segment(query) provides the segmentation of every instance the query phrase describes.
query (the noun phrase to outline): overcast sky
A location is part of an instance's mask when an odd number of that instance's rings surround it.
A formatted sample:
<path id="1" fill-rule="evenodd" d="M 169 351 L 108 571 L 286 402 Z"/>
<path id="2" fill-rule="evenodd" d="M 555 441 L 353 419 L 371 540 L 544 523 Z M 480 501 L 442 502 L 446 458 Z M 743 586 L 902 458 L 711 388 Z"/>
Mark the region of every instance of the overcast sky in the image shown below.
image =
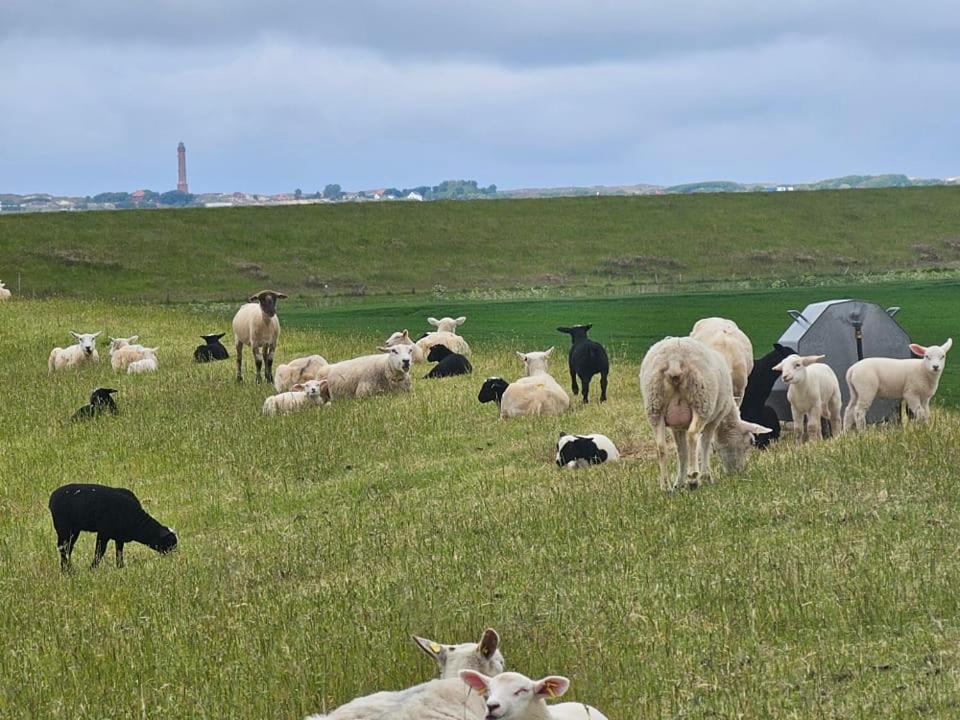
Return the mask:
<path id="1" fill-rule="evenodd" d="M 186 143 L 190 191 L 312 192 L 334 181 L 349 189 L 435 184 L 447 178 L 471 178 L 501 187 L 689 182 L 699 180 L 802 181 L 847 174 L 895 172 L 936 177 L 960 175 L 960 4 L 955 0 L 855 1 L 589 0 L 355 0 L 344 2 L 220 0 L 92 0 L 88 2 L 0 1 L 0 192 L 82 194 L 146 187 L 163 192 L 176 185 L 176 144 Z"/>

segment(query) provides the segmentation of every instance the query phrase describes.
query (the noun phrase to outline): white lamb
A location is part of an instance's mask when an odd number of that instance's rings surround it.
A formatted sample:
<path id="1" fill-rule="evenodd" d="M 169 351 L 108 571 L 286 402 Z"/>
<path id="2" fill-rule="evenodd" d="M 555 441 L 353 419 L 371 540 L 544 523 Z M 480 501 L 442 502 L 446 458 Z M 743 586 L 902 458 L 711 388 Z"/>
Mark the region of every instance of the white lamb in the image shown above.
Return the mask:
<path id="1" fill-rule="evenodd" d="M 110 345 L 108 353 L 111 360 L 111 366 L 114 372 L 125 372 L 130 363 L 144 359 L 144 345 L 135 343 L 138 339 L 138 334 L 127 338 L 110 338 Z"/>
<path id="2" fill-rule="evenodd" d="M 563 413 L 569 408 L 570 400 L 566 392 L 548 372 L 547 361 L 555 348 L 551 347 L 545 352 L 516 353 L 525 363 L 525 376 L 516 380 L 507 387 L 501 398 L 500 419 L 530 415 L 555 415 Z"/>
<path id="3" fill-rule="evenodd" d="M 0 281 L 0 301 L 6 301 L 12 298 L 11 290 L 7 289 L 3 281 Z"/>
<path id="4" fill-rule="evenodd" d="M 52 350 L 48 359 L 48 372 L 78 367 L 84 363 L 99 363 L 99 356 L 96 349 L 96 339 L 102 332 L 81 334 L 70 330 L 71 335 L 77 340 L 76 344 L 63 348 L 57 347 Z"/>
<path id="5" fill-rule="evenodd" d="M 491 677 L 474 670 L 462 670 L 459 674 L 464 683 L 485 698 L 486 720 L 608 720 L 604 714 L 594 707 L 578 702 L 568 702 L 548 706 L 546 700 L 561 697 L 569 689 L 570 681 L 563 676 L 549 676 L 536 681 L 517 672 L 507 672 Z"/>
<path id="6" fill-rule="evenodd" d="M 771 369 L 780 372 L 783 382 L 788 387 L 787 396 L 790 405 L 797 442 L 801 444 L 805 440 L 821 439 L 821 416 L 826 418 L 830 421 L 831 435 L 838 435 L 842 432 L 841 419 L 841 393 L 838 379 L 830 367 L 819 362 L 826 356 L 822 355 L 802 356 L 791 354 Z"/>
<path id="7" fill-rule="evenodd" d="M 426 355 L 410 336 L 408 330 L 394 332 L 385 342 L 383 346 L 390 347 L 400 344 L 407 345 L 412 347 L 412 358 L 414 363 L 421 363 L 425 361 Z"/>
<path id="8" fill-rule="evenodd" d="M 923 422 L 929 418 L 929 402 L 937 390 L 942 372 L 945 366 L 946 355 L 952 346 L 952 337 L 941 346 L 933 345 L 926 347 L 912 343 L 909 349 L 921 359 L 866 358 L 852 365 L 847 371 L 846 378 L 850 393 L 850 397 L 844 417 L 844 428 L 849 429 L 855 425 L 859 431 L 865 427 L 867 412 L 876 397 L 888 399 L 903 399 L 917 420 Z"/>
<path id="9" fill-rule="evenodd" d="M 289 363 L 278 365 L 274 377 L 274 385 L 277 392 L 284 392 L 291 389 L 293 385 L 311 380 L 323 379 L 326 375 L 329 364 L 325 358 L 319 355 L 312 355 L 291 360 Z"/>
<path id="10" fill-rule="evenodd" d="M 156 347 L 152 348 L 143 348 L 143 358 L 132 362 L 127 367 L 127 374 L 138 374 L 152 372 L 156 372 L 158 368 L 158 361 L 156 356 L 156 352 L 159 348 Z"/>
<path id="11" fill-rule="evenodd" d="M 457 327 L 463 324 L 466 320 L 465 316 L 455 318 L 445 317 L 439 320 L 430 316 L 427 322 L 438 329 L 428 333 L 415 342 L 425 358 L 431 349 L 434 345 L 442 344 L 455 353 L 467 356 L 471 354 L 470 347 L 464 339 L 456 333 Z"/>
<path id="12" fill-rule="evenodd" d="M 396 345 L 392 347 L 378 347 L 382 354 L 363 356 L 329 365 L 326 372 L 331 399 L 338 399 L 348 397 L 362 397 L 371 395 L 410 391 L 412 385 L 410 371 L 412 363 L 411 346 L 403 345 Z"/>
<path id="13" fill-rule="evenodd" d="M 269 416 L 280 414 L 288 414 L 311 407 L 323 405 L 330 400 L 327 380 L 311 380 L 304 383 L 298 383 L 293 386 L 290 391 L 267 397 L 262 408 L 263 414 Z"/>
<path id="14" fill-rule="evenodd" d="M 663 490 L 668 488 L 666 429 L 673 431 L 678 459 L 677 475 L 672 487 L 676 489 L 686 483 L 695 488 L 700 479 L 712 482 L 709 461 L 714 437 L 726 472 L 739 472 L 744 468 L 747 453 L 756 433 L 770 433 L 771 429 L 742 420 L 733 398 L 731 374 L 726 361 L 720 353 L 692 338 L 670 338 L 655 343 L 647 352 L 641 364 L 639 378 L 648 421 L 654 430 L 660 469 L 660 483 Z M 693 460 L 693 468 L 688 477 L 687 468 L 690 456 Z"/>
<path id="15" fill-rule="evenodd" d="M 697 320 L 689 336 L 718 351 L 727 362 L 731 372 L 734 398 L 739 408 L 742 402 L 749 375 L 753 367 L 753 350 L 751 341 L 740 329 L 734 321 L 718 317 L 713 317 Z"/>

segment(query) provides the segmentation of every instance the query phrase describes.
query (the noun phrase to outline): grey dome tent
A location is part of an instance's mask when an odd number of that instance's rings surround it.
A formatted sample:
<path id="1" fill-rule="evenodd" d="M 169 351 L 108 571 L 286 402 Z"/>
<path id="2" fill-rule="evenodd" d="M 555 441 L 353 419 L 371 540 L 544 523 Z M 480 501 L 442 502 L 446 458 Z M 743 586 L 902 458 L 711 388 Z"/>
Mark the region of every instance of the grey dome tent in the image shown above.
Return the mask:
<path id="1" fill-rule="evenodd" d="M 870 357 L 911 358 L 912 354 L 909 348 L 910 338 L 894 317 L 901 308 L 895 307 L 884 309 L 875 303 L 850 299 L 839 299 L 810 304 L 802 312 L 787 310 L 793 321 L 777 342 L 800 355 L 822 354 L 826 356 L 823 361 L 833 369 L 839 379 L 844 411 L 849 398 L 846 376 L 847 369 L 860 359 Z M 873 423 L 889 420 L 899 421 L 900 401 L 877 398 L 867 414 L 867 421 Z M 785 384 L 778 378 L 767 402 L 782 421 L 792 420 Z"/>

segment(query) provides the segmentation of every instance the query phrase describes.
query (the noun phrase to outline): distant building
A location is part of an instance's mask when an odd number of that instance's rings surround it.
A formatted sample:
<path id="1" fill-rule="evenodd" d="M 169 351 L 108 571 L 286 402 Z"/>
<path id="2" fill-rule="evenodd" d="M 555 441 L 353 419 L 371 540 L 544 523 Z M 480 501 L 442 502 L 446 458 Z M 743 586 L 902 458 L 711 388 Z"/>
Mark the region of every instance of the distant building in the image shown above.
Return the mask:
<path id="1" fill-rule="evenodd" d="M 405 198 L 407 200 L 414 201 L 418 201 L 422 202 L 424 200 L 423 195 L 415 191 L 411 191 Z"/>
<path id="2" fill-rule="evenodd" d="M 177 150 L 178 160 L 178 176 L 177 191 L 184 193 L 188 193 L 188 188 L 186 172 L 185 149 L 185 144 L 181 141 L 178 146 Z"/>

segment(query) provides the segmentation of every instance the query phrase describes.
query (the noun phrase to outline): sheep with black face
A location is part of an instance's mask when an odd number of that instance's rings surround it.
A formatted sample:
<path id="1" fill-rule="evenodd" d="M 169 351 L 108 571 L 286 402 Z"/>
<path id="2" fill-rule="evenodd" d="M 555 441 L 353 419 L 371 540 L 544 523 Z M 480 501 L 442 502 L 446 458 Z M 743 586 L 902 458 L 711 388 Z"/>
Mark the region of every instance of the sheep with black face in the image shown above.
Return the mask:
<path id="1" fill-rule="evenodd" d="M 607 398 L 606 394 L 608 381 L 609 365 L 609 359 L 605 347 L 587 337 L 587 332 L 592 328 L 592 324 L 569 326 L 563 326 L 556 328 L 560 332 L 570 334 L 572 342 L 568 357 L 568 362 L 573 394 L 577 395 L 579 391 L 577 379 L 579 377 L 583 392 L 582 396 L 584 404 L 588 403 L 590 383 L 594 375 L 599 374 L 601 391 L 600 402 L 605 402 Z"/>
<path id="2" fill-rule="evenodd" d="M 111 395 L 118 390 L 110 388 L 98 387 L 91 392 L 89 404 L 83 406 L 76 411 L 72 417 L 73 420 L 82 420 L 96 417 L 105 412 L 113 414 L 117 414 L 119 411 L 115 401 Z"/>
<path id="3" fill-rule="evenodd" d="M 248 303 L 241 306 L 233 320 L 232 325 L 236 343 L 237 361 L 237 382 L 242 381 L 242 353 L 244 345 L 249 345 L 255 361 L 256 369 L 256 382 L 261 382 L 261 369 L 265 366 L 264 376 L 267 382 L 273 382 L 273 360 L 280 330 L 280 324 L 276 312 L 278 300 L 286 299 L 287 295 L 271 290 L 265 290 L 251 297 Z"/>
<path id="4" fill-rule="evenodd" d="M 618 461 L 621 455 L 614 444 L 607 436 L 597 433 L 585 435 L 571 435 L 561 431 L 556 448 L 556 464 L 562 468 L 580 468 L 611 461 Z"/>
<path id="5" fill-rule="evenodd" d="M 499 407 L 504 393 L 510 384 L 501 377 L 490 377 L 485 380 L 478 394 L 478 399 L 481 404 L 495 401 Z"/>
<path id="6" fill-rule="evenodd" d="M 438 344 L 431 348 L 427 357 L 428 361 L 437 363 L 425 377 L 430 379 L 448 377 L 472 373 L 473 368 L 467 357 L 452 351 L 443 344 Z"/>
<path id="7" fill-rule="evenodd" d="M 226 347 L 221 344 L 220 339 L 227 333 L 218 333 L 220 334 L 201 335 L 206 344 L 197 346 L 193 356 L 195 361 L 199 363 L 228 359 L 229 355 Z"/>

